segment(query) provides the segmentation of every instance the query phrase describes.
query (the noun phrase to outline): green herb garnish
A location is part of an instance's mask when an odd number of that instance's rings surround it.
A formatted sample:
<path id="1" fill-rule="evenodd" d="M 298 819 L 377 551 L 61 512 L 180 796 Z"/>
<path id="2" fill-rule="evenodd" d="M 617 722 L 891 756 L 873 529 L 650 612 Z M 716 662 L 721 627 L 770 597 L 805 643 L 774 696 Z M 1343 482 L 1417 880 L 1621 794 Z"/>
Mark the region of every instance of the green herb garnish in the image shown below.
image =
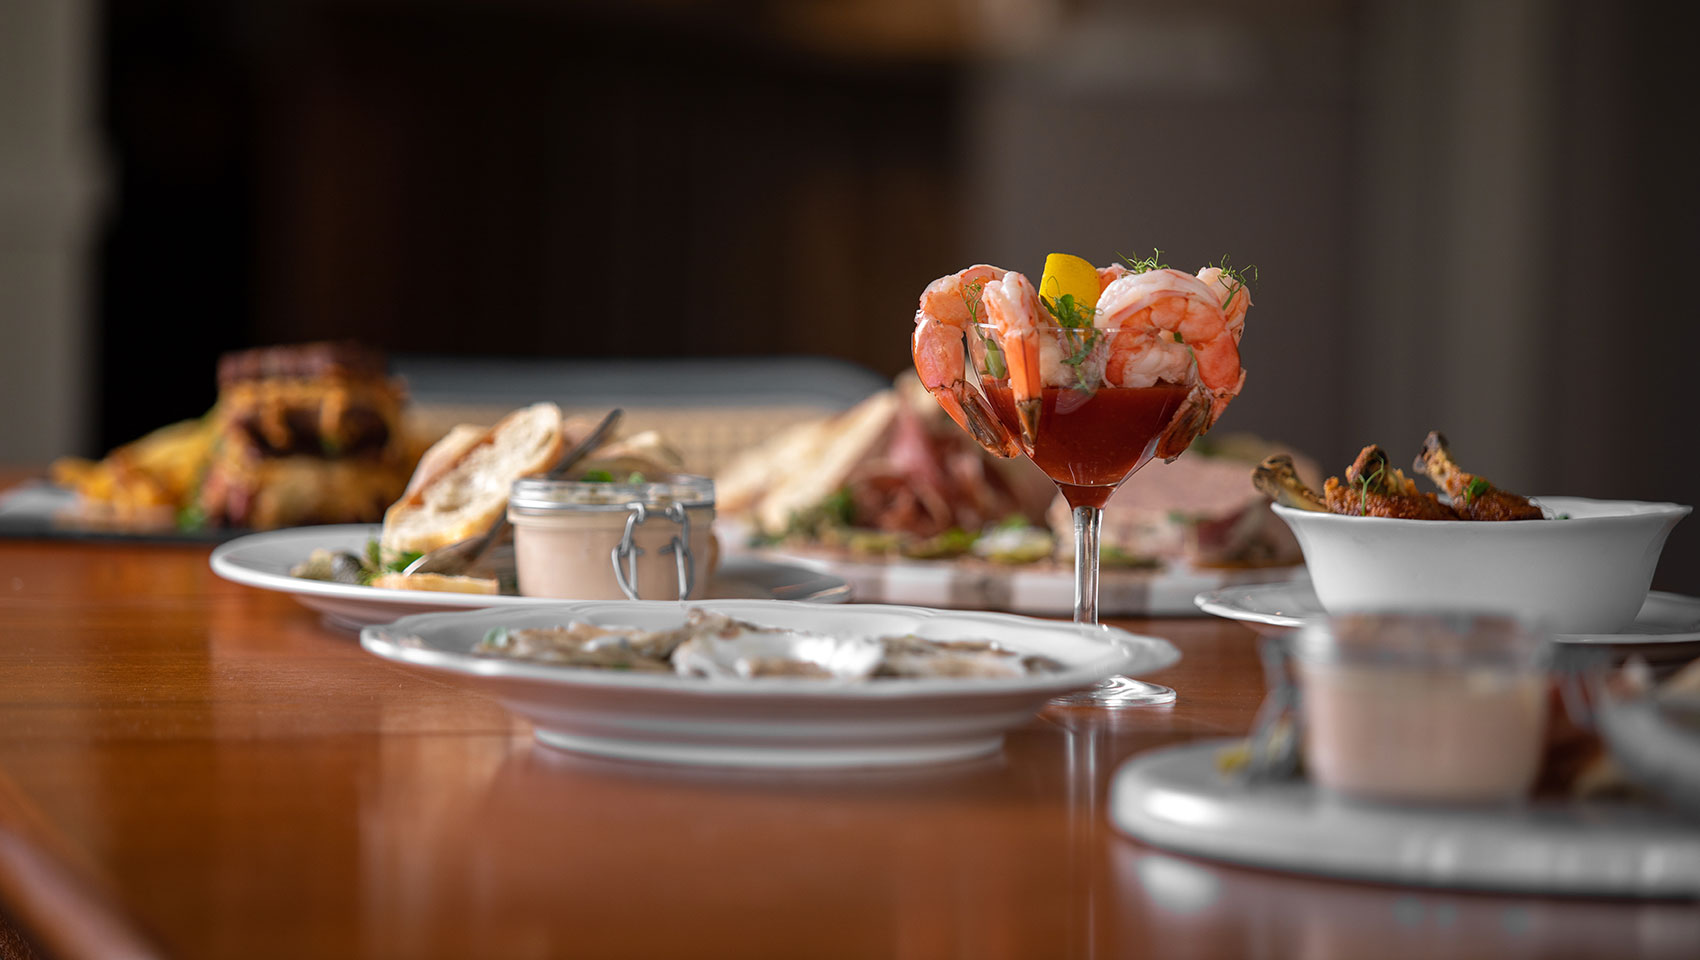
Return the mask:
<path id="1" fill-rule="evenodd" d="M 629 484 L 641 484 L 647 482 L 644 474 L 640 472 L 635 471 L 629 474 L 626 482 Z"/>
<path id="2" fill-rule="evenodd" d="M 1064 294 L 1052 300 L 1040 295 L 1039 300 L 1060 326 L 1072 329 L 1089 328 L 1093 327 L 1096 310 L 1077 301 L 1073 294 Z"/>
<path id="3" fill-rule="evenodd" d="M 176 525 L 179 530 L 186 531 L 193 531 L 201 529 L 206 523 L 207 516 L 205 511 L 198 502 L 190 502 L 178 510 L 176 517 Z"/>
<path id="4" fill-rule="evenodd" d="M 1491 489 L 1491 484 L 1483 478 L 1478 476 L 1473 478 L 1464 491 L 1465 504 L 1469 504 Z"/>
<path id="5" fill-rule="evenodd" d="M 976 281 L 962 286 L 962 296 L 969 315 L 970 326 L 981 339 L 985 347 L 986 373 L 997 380 L 1008 376 L 1007 366 L 1000 346 L 994 338 L 979 331 L 980 309 L 985 281 Z"/>
<path id="6" fill-rule="evenodd" d="M 384 572 L 402 573 L 408 565 L 420 558 L 423 554 L 418 551 L 401 551 L 380 566 Z"/>
<path id="7" fill-rule="evenodd" d="M 822 540 L 854 527 L 855 510 L 854 502 L 847 488 L 841 488 L 825 498 L 813 507 L 792 513 L 780 538 L 799 537 L 817 540 Z"/>
<path id="8" fill-rule="evenodd" d="M 825 498 L 820 506 L 826 520 L 845 526 L 852 526 L 854 522 L 855 509 L 853 499 L 848 488 L 842 488 Z"/>
<path id="9" fill-rule="evenodd" d="M 598 469 L 587 471 L 579 477 L 580 482 L 614 483 L 614 478 L 610 471 Z"/>
<path id="10" fill-rule="evenodd" d="M 978 537 L 958 527 L 953 527 L 937 535 L 905 544 L 900 547 L 900 552 L 905 556 L 918 559 L 945 559 L 966 554 L 973 546 Z"/>
<path id="11" fill-rule="evenodd" d="M 1072 294 L 1065 294 L 1054 299 L 1039 297 L 1041 304 L 1063 330 L 1071 353 L 1060 361 L 1076 369 L 1076 389 L 1090 393 L 1096 388 L 1087 382 L 1081 367 L 1091 355 L 1100 337 L 1100 332 L 1094 325 L 1096 310 L 1077 301 Z"/>
<path id="12" fill-rule="evenodd" d="M 1161 561 L 1154 557 L 1132 553 L 1112 544 L 1102 544 L 1100 548 L 1100 562 L 1102 567 L 1121 569 L 1149 569 L 1161 566 Z"/>
<path id="13" fill-rule="evenodd" d="M 970 324 L 979 324 L 979 311 L 986 281 L 974 281 L 962 286 L 962 297 L 969 314 Z"/>
<path id="14" fill-rule="evenodd" d="M 835 542 L 853 554 L 864 556 L 884 556 L 899 550 L 902 545 L 902 535 L 893 532 L 865 529 L 849 529 Z M 830 545 L 835 541 L 830 538 L 823 538 L 822 542 Z"/>
<path id="15" fill-rule="evenodd" d="M 1378 483 L 1383 475 L 1387 465 L 1386 460 L 1381 460 L 1377 465 L 1376 469 L 1368 475 L 1359 475 L 1358 482 L 1360 489 L 1360 516 L 1367 516 L 1367 494 L 1371 483 Z"/>
<path id="16" fill-rule="evenodd" d="M 1136 259 L 1117 253 L 1132 272 L 1137 274 L 1159 269 L 1167 269 L 1168 265 L 1161 261 L 1161 249 L 1154 248 L 1153 256 L 1146 258 Z"/>
<path id="17" fill-rule="evenodd" d="M 1229 293 L 1222 303 L 1222 309 L 1226 312 L 1233 301 L 1240 291 L 1248 286 L 1249 281 L 1258 279 L 1258 271 L 1256 265 L 1248 265 L 1244 267 L 1235 267 L 1231 265 L 1229 256 L 1224 255 L 1219 263 L 1213 264 L 1229 281 Z"/>
<path id="18" fill-rule="evenodd" d="M 1076 380 L 1075 389 L 1088 394 L 1095 392 L 1096 385 L 1088 382 L 1082 367 L 1097 345 L 1101 333 L 1095 328 L 1090 328 L 1083 334 L 1068 330 L 1064 335 L 1069 342 L 1071 352 L 1069 356 L 1062 358 L 1062 362 L 1074 368 Z"/>

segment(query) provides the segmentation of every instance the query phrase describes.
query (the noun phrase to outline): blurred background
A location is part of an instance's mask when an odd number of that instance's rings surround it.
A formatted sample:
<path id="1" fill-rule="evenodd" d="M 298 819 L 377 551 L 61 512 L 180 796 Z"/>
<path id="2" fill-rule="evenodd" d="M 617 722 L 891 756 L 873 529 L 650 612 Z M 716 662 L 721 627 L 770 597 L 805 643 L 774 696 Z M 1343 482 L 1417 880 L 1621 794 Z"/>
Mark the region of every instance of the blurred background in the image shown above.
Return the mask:
<path id="1" fill-rule="evenodd" d="M 212 405 L 216 356 L 234 347 L 352 337 L 397 353 L 467 357 L 836 357 L 889 377 L 906 368 L 915 296 L 929 280 L 981 260 L 1036 274 L 1049 250 L 1103 262 L 1160 248 L 1166 261 L 1192 270 L 1225 256 L 1259 269 L 1243 352 L 1250 379 L 1221 426 L 1294 444 L 1337 472 L 1368 441 L 1409 457 L 1430 428 L 1444 429 L 1465 466 L 1524 492 L 1700 501 L 1689 372 L 1700 345 L 1690 283 L 1700 221 L 1686 128 L 1695 84 L 1693 7 L 1629 1 L 1251 0 L 246 0 L 0 0 L 0 463 L 40 464 L 62 453 L 98 453 Z M 1673 534 L 1656 586 L 1700 592 L 1700 520 Z"/>

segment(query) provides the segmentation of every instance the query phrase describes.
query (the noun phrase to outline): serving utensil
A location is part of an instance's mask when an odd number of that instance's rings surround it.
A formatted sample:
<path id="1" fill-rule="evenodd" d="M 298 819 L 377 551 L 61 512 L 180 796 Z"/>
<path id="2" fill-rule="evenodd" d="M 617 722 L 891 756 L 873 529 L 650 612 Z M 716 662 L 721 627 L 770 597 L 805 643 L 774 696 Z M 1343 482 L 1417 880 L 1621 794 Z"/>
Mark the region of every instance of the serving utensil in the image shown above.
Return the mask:
<path id="1" fill-rule="evenodd" d="M 402 572 L 407 575 L 428 573 L 454 575 L 475 565 L 506 532 L 510 524 L 504 509 L 486 533 L 429 551 L 407 565 Z M 543 476 L 552 480 L 563 478 L 569 470 L 599 446 L 623 414 L 623 409 L 615 408 L 582 440 L 570 450 Z"/>

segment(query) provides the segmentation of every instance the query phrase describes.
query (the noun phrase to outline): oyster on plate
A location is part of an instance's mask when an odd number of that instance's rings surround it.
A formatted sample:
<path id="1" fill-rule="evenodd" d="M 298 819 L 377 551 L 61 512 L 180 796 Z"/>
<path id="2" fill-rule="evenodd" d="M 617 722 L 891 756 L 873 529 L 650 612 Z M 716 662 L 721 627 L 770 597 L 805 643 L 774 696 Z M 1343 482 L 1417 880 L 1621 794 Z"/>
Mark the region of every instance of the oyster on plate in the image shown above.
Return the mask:
<path id="1" fill-rule="evenodd" d="M 881 637 L 828 635 L 755 624 L 699 608 L 691 608 L 681 627 L 655 631 L 581 623 L 545 628 L 491 630 L 472 652 L 568 666 L 676 673 L 682 676 L 716 679 L 784 677 L 847 681 L 892 678 L 956 677 L 963 678 L 1012 678 L 1063 670 L 1063 665 L 1048 657 L 1023 653 L 983 640 L 931 640 L 912 635 Z"/>
<path id="2" fill-rule="evenodd" d="M 1013 651 L 990 641 L 944 641 L 928 640 L 911 635 L 884 638 L 885 657 L 878 672 L 878 676 L 899 677 L 1018 677 L 1061 670 L 1063 665 L 1050 658 Z"/>
<path id="3" fill-rule="evenodd" d="M 479 654 L 495 655 L 569 666 L 660 672 L 673 672 L 669 657 L 687 637 L 685 629 L 646 631 L 633 628 L 609 628 L 588 623 L 576 622 L 558 627 L 523 629 L 496 628 L 488 632 L 472 652 Z"/>

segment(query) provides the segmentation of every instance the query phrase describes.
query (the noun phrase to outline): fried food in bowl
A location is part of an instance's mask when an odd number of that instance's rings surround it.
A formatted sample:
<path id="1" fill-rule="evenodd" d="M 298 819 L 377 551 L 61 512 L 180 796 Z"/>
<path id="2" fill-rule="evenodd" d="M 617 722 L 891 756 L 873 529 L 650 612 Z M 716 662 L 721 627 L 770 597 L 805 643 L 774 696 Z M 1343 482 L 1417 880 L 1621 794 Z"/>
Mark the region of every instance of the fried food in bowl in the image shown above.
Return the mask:
<path id="1" fill-rule="evenodd" d="M 1508 613 L 1537 622 L 1560 634 L 1607 634 L 1625 631 L 1634 621 L 1647 595 L 1665 539 L 1692 507 L 1670 503 L 1561 497 L 1523 498 L 1457 468 L 1438 433 L 1432 433 L 1414 467 L 1448 492 L 1446 498 L 1422 492 L 1372 444 L 1345 472 L 1345 483 L 1331 477 L 1322 496 L 1303 486 L 1280 457 L 1270 457 L 1254 471 L 1253 482 L 1277 500 L 1272 508 L 1297 537 L 1318 599 L 1329 613 L 1459 611 Z"/>

